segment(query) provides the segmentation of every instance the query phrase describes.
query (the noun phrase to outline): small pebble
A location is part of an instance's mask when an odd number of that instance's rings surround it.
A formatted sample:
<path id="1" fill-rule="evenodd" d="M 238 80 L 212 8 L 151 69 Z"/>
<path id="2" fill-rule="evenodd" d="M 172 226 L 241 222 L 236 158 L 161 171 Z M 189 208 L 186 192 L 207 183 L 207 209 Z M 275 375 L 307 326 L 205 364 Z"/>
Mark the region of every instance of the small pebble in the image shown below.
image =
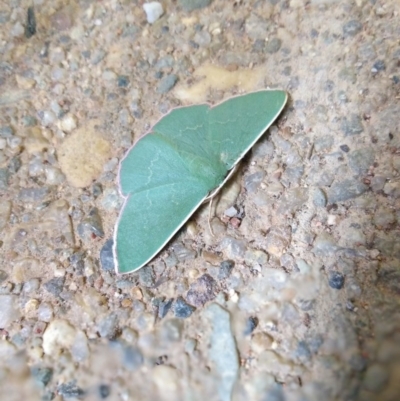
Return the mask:
<path id="1" fill-rule="evenodd" d="M 217 294 L 217 284 L 215 280 L 208 274 L 204 274 L 191 285 L 186 297 L 188 302 L 192 305 L 199 307 L 203 306 L 207 302 L 215 298 Z"/>
<path id="2" fill-rule="evenodd" d="M 105 384 L 101 384 L 100 386 L 99 384 L 98 391 L 99 396 L 101 399 L 105 399 L 108 398 L 111 393 L 111 388 L 110 386 Z"/>
<path id="3" fill-rule="evenodd" d="M 363 26 L 361 22 L 357 20 L 352 20 L 344 24 L 343 29 L 343 33 L 345 37 L 353 37 L 359 33 L 362 29 Z"/>
<path id="4" fill-rule="evenodd" d="M 80 236 L 83 239 L 90 237 L 90 233 L 92 233 L 99 237 L 104 237 L 104 232 L 102 222 L 100 215 L 99 210 L 95 207 L 90 210 L 90 211 L 87 217 L 79 224 L 77 229 Z"/>
<path id="5" fill-rule="evenodd" d="M 212 0 L 178 0 L 178 4 L 184 9 L 182 10 L 189 12 L 198 9 L 206 7 L 210 4 Z"/>
<path id="6" fill-rule="evenodd" d="M 164 77 L 163 77 L 157 86 L 157 93 L 164 94 L 168 92 L 174 87 L 178 80 L 178 79 L 177 75 L 173 74 L 171 74 Z"/>
<path id="7" fill-rule="evenodd" d="M 113 238 L 109 238 L 104 244 L 100 251 L 100 260 L 102 269 L 108 271 L 114 271 L 115 267 L 115 265 L 113 253 L 113 246 L 114 242 Z"/>
<path id="8" fill-rule="evenodd" d="M 98 331 L 101 337 L 105 337 L 106 338 L 111 339 L 115 338 L 116 335 L 118 330 L 118 318 L 116 314 L 115 313 L 111 313 L 106 317 L 101 320 L 98 325 Z"/>
<path id="9" fill-rule="evenodd" d="M 146 14 L 147 22 L 151 24 L 152 24 L 156 21 L 162 16 L 164 12 L 162 4 L 158 2 L 152 1 L 154 2 L 145 3 L 143 4 L 143 8 Z"/>
<path id="10" fill-rule="evenodd" d="M 133 346 L 125 346 L 123 349 L 123 361 L 124 365 L 128 370 L 132 371 L 136 370 L 142 365 L 143 361 L 143 357 L 139 349 Z"/>
<path id="11" fill-rule="evenodd" d="M 328 280 L 330 288 L 338 289 L 338 290 L 343 288 L 344 283 L 345 279 L 343 274 L 339 272 L 335 271 L 330 271 L 329 274 Z"/>
<path id="12" fill-rule="evenodd" d="M 53 317 L 53 307 L 48 303 L 41 303 L 38 309 L 37 315 L 38 313 L 38 319 L 44 322 L 50 322 Z"/>
<path id="13" fill-rule="evenodd" d="M 53 370 L 50 368 L 37 366 L 33 366 L 31 369 L 31 373 L 32 377 L 37 384 L 42 388 L 47 386 L 47 385 L 50 381 L 53 375 Z"/>
<path id="14" fill-rule="evenodd" d="M 386 65 L 384 60 L 379 60 L 374 63 L 372 68 L 371 71 L 372 73 L 376 73 L 382 71 L 384 71 L 386 69 Z"/>
<path id="15" fill-rule="evenodd" d="M 174 245 L 174 253 L 179 261 L 182 262 L 194 259 L 197 255 L 196 251 L 186 248 L 182 243 L 178 243 Z"/>
<path id="16" fill-rule="evenodd" d="M 323 190 L 319 188 L 316 188 L 313 193 L 313 204 L 317 207 L 325 207 L 327 203 L 327 199 L 325 194 Z"/>
<path id="17" fill-rule="evenodd" d="M 117 78 L 117 83 L 118 87 L 127 88 L 129 85 L 130 81 L 128 76 L 123 75 L 119 75 Z"/>
<path id="18" fill-rule="evenodd" d="M 351 114 L 349 118 L 345 117 L 342 118 L 341 127 L 342 130 L 346 136 L 349 136 L 361 134 L 364 130 L 361 117 L 355 114 Z"/>
<path id="19" fill-rule="evenodd" d="M 278 38 L 274 37 L 276 38 L 273 38 L 266 43 L 264 50 L 267 53 L 272 54 L 278 52 L 282 45 L 282 40 Z"/>
<path id="20" fill-rule="evenodd" d="M 0 306 L 1 304 L 0 313 L 0 328 L 7 329 L 10 324 L 15 320 L 19 318 L 20 314 L 16 306 L 16 299 L 14 295 L 0 295 Z"/>
<path id="21" fill-rule="evenodd" d="M 332 204 L 345 201 L 349 199 L 354 198 L 359 196 L 368 190 L 367 185 L 355 179 L 345 179 L 345 180 L 335 183 L 328 189 L 327 194 L 329 203 Z"/>
<path id="22" fill-rule="evenodd" d="M 182 297 L 178 297 L 173 306 L 174 314 L 176 317 L 184 319 L 188 317 L 192 314 L 195 309 L 194 307 L 186 303 L 184 299 Z"/>
<path id="23" fill-rule="evenodd" d="M 142 286 L 147 287 L 153 287 L 155 282 L 155 279 L 152 267 L 148 266 L 145 266 L 139 270 L 139 281 Z"/>
<path id="24" fill-rule="evenodd" d="M 51 279 L 44 284 L 44 288 L 50 293 L 56 297 L 59 297 L 61 293 L 63 290 L 65 281 L 65 277 L 53 277 L 55 278 Z"/>
<path id="25" fill-rule="evenodd" d="M 70 381 L 72 382 L 63 383 L 57 386 L 57 392 L 63 397 L 67 399 L 72 398 L 78 399 L 82 398 L 85 394 L 84 390 L 83 390 L 78 386 L 77 386 L 75 381 Z"/>
<path id="26" fill-rule="evenodd" d="M 161 319 L 165 317 L 170 309 L 173 303 L 173 299 L 169 299 L 171 300 L 160 302 L 158 306 L 158 317 Z"/>
<path id="27" fill-rule="evenodd" d="M 234 262 L 230 260 L 226 260 L 222 262 L 221 261 L 220 267 L 218 273 L 218 279 L 222 280 L 227 278 L 229 277 L 234 266 Z"/>
<path id="28" fill-rule="evenodd" d="M 259 321 L 257 317 L 253 316 L 252 316 L 247 319 L 245 328 L 244 333 L 244 335 L 250 335 L 258 325 Z"/>

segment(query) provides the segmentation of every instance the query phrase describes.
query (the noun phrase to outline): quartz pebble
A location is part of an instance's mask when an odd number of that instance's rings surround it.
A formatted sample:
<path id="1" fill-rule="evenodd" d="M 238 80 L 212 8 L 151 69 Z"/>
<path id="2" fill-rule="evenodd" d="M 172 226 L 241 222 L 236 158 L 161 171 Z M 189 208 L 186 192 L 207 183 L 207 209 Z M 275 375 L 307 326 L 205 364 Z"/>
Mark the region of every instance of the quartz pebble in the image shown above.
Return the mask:
<path id="1" fill-rule="evenodd" d="M 19 318 L 20 314 L 16 304 L 17 298 L 13 295 L 0 295 L 0 306 L 1 304 L 0 313 L 0 328 L 4 328 L 4 329 L 8 328 L 11 323 Z"/>
<path id="2" fill-rule="evenodd" d="M 162 4 L 158 2 L 152 1 L 153 2 L 145 3 L 143 4 L 143 8 L 146 14 L 147 22 L 151 24 L 155 22 L 162 16 L 164 12 Z"/>
<path id="3" fill-rule="evenodd" d="M 75 340 L 76 334 L 76 330 L 68 321 L 61 319 L 55 319 L 50 322 L 43 335 L 43 349 L 45 354 L 55 356 L 60 354 L 63 349 L 70 349 L 73 345 Z"/>

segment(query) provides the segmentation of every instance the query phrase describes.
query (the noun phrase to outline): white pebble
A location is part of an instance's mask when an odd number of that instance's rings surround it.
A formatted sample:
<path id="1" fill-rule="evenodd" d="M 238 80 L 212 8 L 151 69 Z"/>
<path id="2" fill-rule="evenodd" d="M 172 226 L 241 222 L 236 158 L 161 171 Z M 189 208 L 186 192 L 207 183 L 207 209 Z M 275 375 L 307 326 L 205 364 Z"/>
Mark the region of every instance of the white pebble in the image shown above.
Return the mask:
<path id="1" fill-rule="evenodd" d="M 117 74 L 114 72 L 110 70 L 107 70 L 103 72 L 102 75 L 103 80 L 108 81 L 112 81 L 117 79 Z"/>
<path id="2" fill-rule="evenodd" d="M 151 2 L 149 3 L 145 3 L 143 4 L 143 8 L 146 14 L 146 16 L 148 23 L 152 24 L 156 21 L 163 15 L 164 11 L 161 3 L 157 2 Z"/>
<path id="3" fill-rule="evenodd" d="M 56 120 L 56 116 L 55 116 L 54 112 L 50 111 L 51 110 L 47 110 L 43 112 L 42 123 L 44 126 L 48 126 L 52 124 Z"/>
<path id="4" fill-rule="evenodd" d="M 46 184 L 51 185 L 57 185 L 63 182 L 65 178 L 64 174 L 57 168 L 56 167 L 46 166 L 45 170 L 46 178 Z"/>
<path id="5" fill-rule="evenodd" d="M 12 295 L 0 295 L 0 306 L 1 304 L 0 313 L 0 327 L 6 329 L 7 329 L 10 324 L 15 320 L 19 318 L 19 312 L 16 307 L 15 302 L 16 298 Z"/>
<path id="6" fill-rule="evenodd" d="M 70 132 L 76 128 L 76 126 L 77 126 L 75 117 L 72 115 L 69 114 L 64 117 L 63 118 L 60 123 L 60 129 L 66 132 Z"/>
<path id="7" fill-rule="evenodd" d="M 47 328 L 43 335 L 43 349 L 46 355 L 51 355 L 54 357 L 60 354 L 63 349 L 69 350 L 73 344 L 76 336 L 76 330 L 70 323 L 65 320 L 60 319 L 56 319 L 51 322 Z"/>
<path id="8" fill-rule="evenodd" d="M 53 309 L 51 305 L 47 303 L 43 303 L 39 306 L 38 311 L 38 319 L 44 322 L 50 322 L 53 316 Z"/>

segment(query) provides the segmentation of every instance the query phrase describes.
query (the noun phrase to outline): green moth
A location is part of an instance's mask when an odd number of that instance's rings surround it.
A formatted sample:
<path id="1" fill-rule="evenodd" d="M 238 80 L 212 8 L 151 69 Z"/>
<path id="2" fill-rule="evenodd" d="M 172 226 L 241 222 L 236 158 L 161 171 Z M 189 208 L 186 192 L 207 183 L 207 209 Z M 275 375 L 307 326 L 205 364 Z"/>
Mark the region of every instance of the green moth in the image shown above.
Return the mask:
<path id="1" fill-rule="evenodd" d="M 158 121 L 148 134 L 139 139 L 120 163 L 119 177 L 120 191 L 125 201 L 115 228 L 113 253 L 117 273 L 128 273 L 138 270 L 154 258 L 204 201 L 212 191 L 223 186 L 229 173 L 281 113 L 287 100 L 286 92 L 279 90 L 263 90 L 228 99 L 213 107 L 207 104 L 196 105 L 174 109 Z"/>

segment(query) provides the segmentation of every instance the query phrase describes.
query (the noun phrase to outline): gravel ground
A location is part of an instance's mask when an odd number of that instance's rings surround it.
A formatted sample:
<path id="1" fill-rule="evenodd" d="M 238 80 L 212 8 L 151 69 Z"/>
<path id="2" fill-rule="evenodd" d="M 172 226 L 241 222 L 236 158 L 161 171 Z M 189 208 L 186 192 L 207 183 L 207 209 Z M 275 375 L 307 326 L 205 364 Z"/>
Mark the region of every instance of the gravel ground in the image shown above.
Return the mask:
<path id="1" fill-rule="evenodd" d="M 319 401 L 323 400 L 398 401 L 400 392 L 400 244 L 398 240 L 400 215 L 400 43 L 399 1 L 395 0 L 312 0 L 305 3 L 299 0 L 168 0 L 143 8 L 143 1 L 35 0 L 0 1 L 0 400 L 100 400 Z M 287 89 L 291 100 L 278 121 L 252 150 L 216 203 L 212 225 L 216 237 L 211 236 L 207 224 L 208 207 L 203 207 L 153 262 L 135 274 L 116 276 L 113 270 L 112 233 L 121 204 L 116 179 L 118 164 L 128 147 L 172 107 L 207 101 L 214 104 L 229 96 L 268 87 Z"/>

